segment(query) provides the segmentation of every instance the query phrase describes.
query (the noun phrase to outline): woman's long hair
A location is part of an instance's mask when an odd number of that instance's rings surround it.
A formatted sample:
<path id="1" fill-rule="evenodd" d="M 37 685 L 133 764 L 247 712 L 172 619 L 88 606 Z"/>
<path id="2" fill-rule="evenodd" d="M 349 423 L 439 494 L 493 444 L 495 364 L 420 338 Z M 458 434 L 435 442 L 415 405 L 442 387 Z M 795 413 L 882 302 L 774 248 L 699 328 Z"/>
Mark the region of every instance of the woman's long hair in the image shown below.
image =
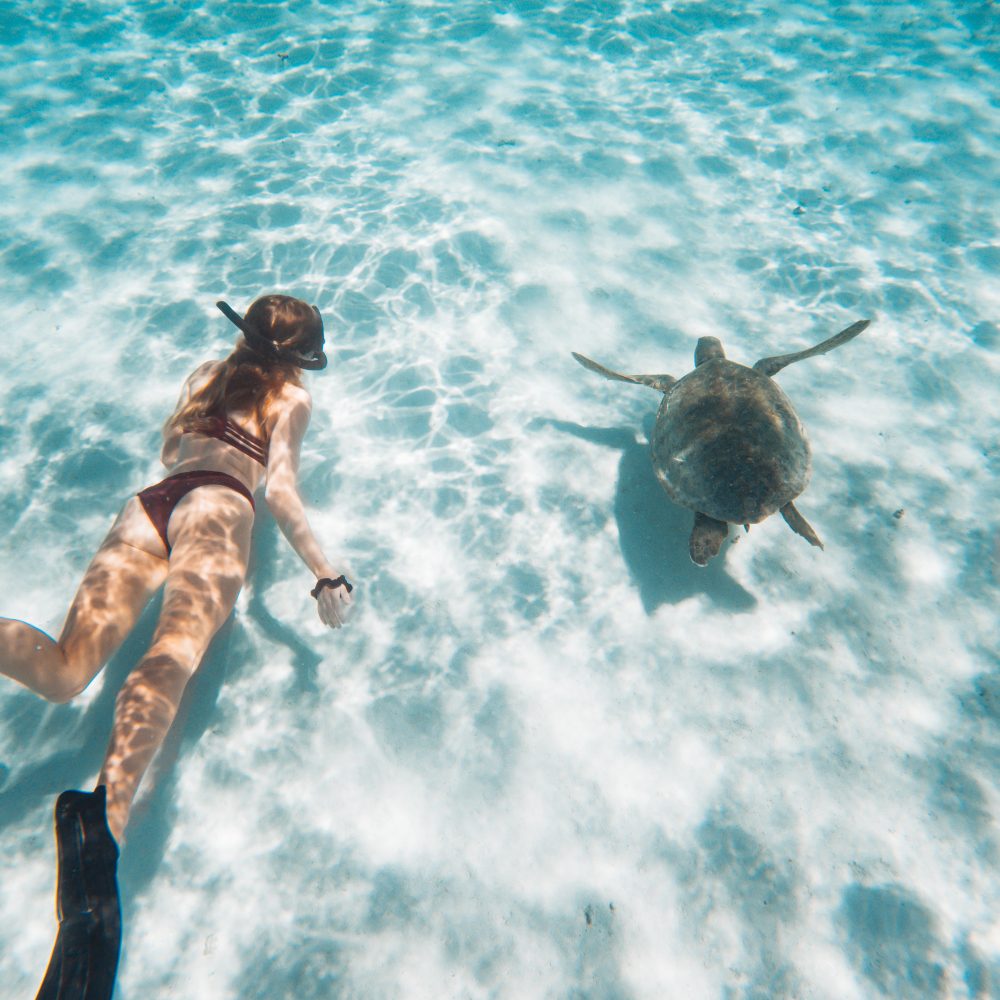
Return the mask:
<path id="1" fill-rule="evenodd" d="M 298 367 L 275 358 L 266 358 L 249 347 L 245 339 L 241 337 L 232 353 L 219 366 L 209 380 L 194 393 L 189 401 L 172 419 L 171 427 L 180 427 L 197 423 L 199 418 L 216 416 L 222 417 L 231 412 L 252 412 L 259 428 L 264 431 L 269 407 L 286 383 L 301 385 Z M 286 295 L 266 295 L 254 301 L 244 317 L 244 323 L 281 348 L 302 350 L 310 346 L 323 329 L 318 312 L 304 301 Z"/>

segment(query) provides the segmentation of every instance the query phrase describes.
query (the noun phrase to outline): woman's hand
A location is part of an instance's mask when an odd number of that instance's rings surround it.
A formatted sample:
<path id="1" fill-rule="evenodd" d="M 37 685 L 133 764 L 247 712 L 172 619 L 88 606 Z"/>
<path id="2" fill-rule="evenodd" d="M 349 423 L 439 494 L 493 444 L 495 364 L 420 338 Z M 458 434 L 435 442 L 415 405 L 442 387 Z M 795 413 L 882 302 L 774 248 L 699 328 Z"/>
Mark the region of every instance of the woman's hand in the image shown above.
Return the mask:
<path id="1" fill-rule="evenodd" d="M 338 628 L 346 623 L 351 613 L 353 601 L 345 583 L 335 587 L 325 586 L 320 590 L 316 596 L 319 617 L 324 624 L 332 628 Z"/>

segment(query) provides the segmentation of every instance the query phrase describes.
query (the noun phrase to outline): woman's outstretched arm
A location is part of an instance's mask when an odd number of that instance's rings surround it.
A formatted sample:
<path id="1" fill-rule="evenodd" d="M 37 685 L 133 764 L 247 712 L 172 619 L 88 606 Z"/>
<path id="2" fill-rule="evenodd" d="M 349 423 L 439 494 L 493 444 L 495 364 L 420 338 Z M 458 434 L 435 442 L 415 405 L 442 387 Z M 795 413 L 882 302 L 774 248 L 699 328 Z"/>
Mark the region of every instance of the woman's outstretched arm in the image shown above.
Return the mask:
<path id="1" fill-rule="evenodd" d="M 298 487 L 298 474 L 301 446 L 311 413 L 311 400 L 305 390 L 296 389 L 291 391 L 270 435 L 265 500 L 286 539 L 316 578 L 336 579 L 345 571 L 327 559 L 310 526 Z M 341 587 L 321 589 L 317 598 L 321 620 L 330 627 L 338 627 L 345 622 L 351 601 L 347 588 Z"/>

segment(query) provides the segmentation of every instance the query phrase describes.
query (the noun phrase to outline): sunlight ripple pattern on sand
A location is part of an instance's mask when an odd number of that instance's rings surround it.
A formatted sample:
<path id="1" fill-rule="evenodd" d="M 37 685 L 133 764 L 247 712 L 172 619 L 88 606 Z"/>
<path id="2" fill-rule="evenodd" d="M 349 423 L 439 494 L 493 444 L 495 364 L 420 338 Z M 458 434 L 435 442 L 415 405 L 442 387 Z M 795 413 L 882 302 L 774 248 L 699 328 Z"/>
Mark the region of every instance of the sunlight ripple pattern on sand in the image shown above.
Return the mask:
<path id="1" fill-rule="evenodd" d="M 262 516 L 250 586 L 207 658 L 121 858 L 125 932 L 120 997 L 269 998 L 988 998 L 1000 989 L 1000 670 L 998 666 L 1000 239 L 997 229 L 998 17 L 995 5 L 943 0 L 897 4 L 609 0 L 223 2 L 5 3 L 0 86 L 0 272 L 6 328 L 0 346 L 0 611 L 54 628 L 119 499 L 155 480 L 158 431 L 185 373 L 232 342 L 216 298 L 242 309 L 262 290 L 284 290 L 316 302 L 325 314 L 332 365 L 309 382 L 316 406 L 303 460 L 303 491 L 329 549 L 343 551 L 358 582 L 359 613 L 348 629 L 328 635 L 315 620 L 303 571 Z M 875 321 L 858 341 L 779 375 L 811 436 L 815 474 L 800 504 L 827 544 L 821 554 L 771 518 L 701 571 L 687 560 L 690 513 L 670 506 L 650 473 L 647 438 L 658 397 L 648 389 L 601 381 L 572 362 L 573 349 L 625 371 L 686 373 L 697 336 L 718 336 L 738 362 L 802 348 L 865 316 Z M 37 986 L 53 938 L 50 812 L 55 792 L 91 780 L 102 757 L 115 691 L 149 635 L 149 622 L 78 703 L 51 708 L 9 685 L 0 687 L 0 979 L 19 997 Z"/>

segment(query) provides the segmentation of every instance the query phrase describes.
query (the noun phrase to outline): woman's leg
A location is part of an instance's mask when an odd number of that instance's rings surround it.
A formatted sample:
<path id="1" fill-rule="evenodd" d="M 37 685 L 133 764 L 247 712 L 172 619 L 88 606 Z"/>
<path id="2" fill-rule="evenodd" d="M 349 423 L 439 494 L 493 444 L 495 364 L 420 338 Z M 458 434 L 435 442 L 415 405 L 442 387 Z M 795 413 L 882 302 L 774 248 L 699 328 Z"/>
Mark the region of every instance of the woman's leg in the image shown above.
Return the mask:
<path id="1" fill-rule="evenodd" d="M 213 636 L 231 612 L 245 578 L 253 518 L 248 501 L 224 486 L 206 486 L 191 492 L 176 508 L 170 522 L 171 553 L 161 613 L 150 648 L 126 680 L 118 696 L 111 739 L 98 783 L 108 786 L 108 823 L 115 838 L 120 841 L 138 784 L 171 725 L 187 683 L 200 662 Z"/>
<path id="2" fill-rule="evenodd" d="M 89 566 L 77 592 L 58 641 L 25 622 L 0 618 L 0 674 L 5 674 L 51 701 L 66 702 L 84 689 L 126 638 L 142 611 L 167 575 L 166 550 L 137 499 L 133 497 L 125 506 Z"/>

